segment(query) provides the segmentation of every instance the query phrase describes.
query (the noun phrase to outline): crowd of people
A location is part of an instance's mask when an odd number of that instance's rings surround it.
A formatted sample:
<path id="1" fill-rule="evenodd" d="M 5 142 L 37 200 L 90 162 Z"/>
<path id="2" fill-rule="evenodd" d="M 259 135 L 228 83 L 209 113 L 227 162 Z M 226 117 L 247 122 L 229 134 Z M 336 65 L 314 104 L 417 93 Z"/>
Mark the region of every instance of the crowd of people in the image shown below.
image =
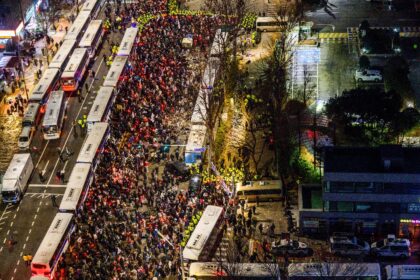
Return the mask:
<path id="1" fill-rule="evenodd" d="M 193 89 L 200 83 L 200 71 L 196 72 L 189 68 L 187 56 L 195 53 L 182 47 L 181 40 L 188 34 L 194 34 L 196 54 L 205 55 L 220 19 L 216 17 L 169 16 L 161 14 L 150 20 L 141 33 L 138 42 L 133 48 L 126 71 L 120 83 L 117 96 L 110 119 L 111 135 L 106 145 L 83 208 L 75 217 L 76 229 L 67 252 L 58 265 L 58 275 L 67 279 L 164 279 L 169 276 L 179 276 L 181 267 L 179 245 L 183 238 L 184 229 L 188 228 L 192 217 L 208 205 L 222 205 L 226 202 L 223 191 L 214 187 L 201 187 L 192 193 L 179 188 L 180 178 L 162 168 L 171 158 L 170 152 L 160 147 L 176 143 L 183 133 L 188 132 L 181 129 L 179 124 L 190 117 L 196 96 Z M 144 8 L 151 6 L 159 10 L 159 3 L 164 1 L 143 1 L 142 7 L 133 7 L 143 13 Z M 182 161 L 182 155 L 177 158 Z"/>

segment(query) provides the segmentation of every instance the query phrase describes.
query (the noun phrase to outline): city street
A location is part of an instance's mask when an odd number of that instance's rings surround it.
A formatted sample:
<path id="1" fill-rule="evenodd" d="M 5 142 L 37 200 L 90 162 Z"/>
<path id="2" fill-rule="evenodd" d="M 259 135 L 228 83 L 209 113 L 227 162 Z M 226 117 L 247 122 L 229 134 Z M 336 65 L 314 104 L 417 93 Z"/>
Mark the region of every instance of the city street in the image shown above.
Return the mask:
<path id="1" fill-rule="evenodd" d="M 40 124 L 38 127 L 31 145 L 32 154 L 35 169 L 30 180 L 26 195 L 18 205 L 0 204 L 0 259 L 5 260 L 0 262 L 0 279 L 30 279 L 30 268 L 26 267 L 22 259 L 23 254 L 30 254 L 34 255 L 48 228 L 57 211 L 52 205 L 51 195 L 55 195 L 59 205 L 66 186 L 66 181 L 71 172 L 85 137 L 79 126 L 73 126 L 73 122 L 88 114 L 97 92 L 103 81 L 103 77 L 108 73 L 108 68 L 102 58 L 103 54 L 109 55 L 109 46 L 104 39 L 102 47 L 92 64 L 92 68 L 96 73 L 95 78 L 87 77 L 81 87 L 84 98 L 80 103 L 75 93 L 68 97 L 67 112 L 61 137 L 57 140 L 44 141 Z M 67 147 L 73 154 L 64 162 L 60 161 L 57 150 L 58 146 L 64 151 Z M 123 32 L 111 32 L 109 42 L 121 42 Z M 10 253 L 6 242 L 12 236 L 17 241 Z M 65 178 L 63 183 L 55 174 L 61 170 L 65 170 Z M 44 181 L 40 179 L 39 172 L 44 172 Z M 10 147 L 17 147 L 17 143 L 10 143 Z M 84 89 L 86 83 L 88 87 L 88 95 Z M 20 129 L 20 121 L 16 129 Z"/>

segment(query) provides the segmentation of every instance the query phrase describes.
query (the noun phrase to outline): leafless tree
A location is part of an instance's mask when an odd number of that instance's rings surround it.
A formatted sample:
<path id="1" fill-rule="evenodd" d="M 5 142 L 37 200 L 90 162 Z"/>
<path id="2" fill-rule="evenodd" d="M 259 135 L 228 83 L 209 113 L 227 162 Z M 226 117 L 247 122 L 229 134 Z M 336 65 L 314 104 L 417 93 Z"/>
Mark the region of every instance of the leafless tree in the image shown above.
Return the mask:
<path id="1" fill-rule="evenodd" d="M 309 100 L 313 98 L 313 94 L 315 93 L 315 86 L 313 83 L 312 79 L 313 79 L 310 72 L 311 72 L 308 67 L 308 65 L 303 65 L 302 76 L 302 82 L 299 88 L 298 89 L 298 96 L 300 100 L 305 106 L 306 107 Z"/>
<path id="2" fill-rule="evenodd" d="M 296 274 L 303 276 L 317 276 L 321 278 L 324 277 L 340 277 L 340 279 L 348 280 L 353 279 L 357 275 L 362 275 L 368 271 L 368 263 L 339 263 L 323 262 L 321 263 L 303 263 L 293 264 L 288 267 L 288 272 L 289 276 Z"/>
<path id="3" fill-rule="evenodd" d="M 44 33 L 47 33 L 51 25 L 54 25 L 55 22 L 59 20 L 60 16 L 61 16 L 62 2 L 61 0 L 49 0 L 48 2 L 48 6 L 42 9 L 40 9 L 40 11 L 36 13 L 36 20 L 38 24 L 41 28 Z"/>

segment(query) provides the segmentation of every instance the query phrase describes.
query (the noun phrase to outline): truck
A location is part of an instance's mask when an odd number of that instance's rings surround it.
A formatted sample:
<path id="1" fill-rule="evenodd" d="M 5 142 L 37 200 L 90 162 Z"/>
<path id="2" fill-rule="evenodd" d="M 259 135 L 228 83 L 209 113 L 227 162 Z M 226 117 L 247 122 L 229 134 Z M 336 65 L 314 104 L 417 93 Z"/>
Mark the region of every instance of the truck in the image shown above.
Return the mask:
<path id="1" fill-rule="evenodd" d="M 20 154 L 15 154 L 8 167 L 3 177 L 2 184 L 2 199 L 4 203 L 18 203 L 22 199 L 27 187 L 28 182 L 31 176 L 32 172 L 34 168 L 33 162 L 30 153 L 24 153 Z"/>

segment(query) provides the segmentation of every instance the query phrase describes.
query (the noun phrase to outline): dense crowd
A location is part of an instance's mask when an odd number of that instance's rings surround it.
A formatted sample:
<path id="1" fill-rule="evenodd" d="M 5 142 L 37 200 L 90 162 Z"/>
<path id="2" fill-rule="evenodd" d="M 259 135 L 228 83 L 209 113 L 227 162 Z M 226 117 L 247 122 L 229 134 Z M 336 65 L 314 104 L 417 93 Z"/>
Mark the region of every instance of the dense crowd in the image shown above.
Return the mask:
<path id="1" fill-rule="evenodd" d="M 193 193 L 179 188 L 180 178 L 161 167 L 172 158 L 169 152 L 161 148 L 167 144 L 175 144 L 182 133 L 187 133 L 180 128 L 180 123 L 189 118 L 196 97 L 193 88 L 197 86 L 200 80 L 200 71 L 195 72 L 188 68 L 187 53 L 191 52 L 183 48 L 181 42 L 187 34 L 194 34 L 195 49 L 205 51 L 200 55 L 205 55 L 211 42 L 216 27 L 219 23 L 217 17 L 201 17 L 157 15 L 144 28 L 129 60 L 128 68 L 120 84 L 110 120 L 111 136 L 106 145 L 82 211 L 75 218 L 77 227 L 66 255 L 60 262 L 58 273 L 69 279 L 164 279 L 168 276 L 180 276 L 180 259 L 178 245 L 183 238 L 184 229 L 188 228 L 192 217 L 208 205 L 222 205 L 225 201 L 223 191 L 216 188 L 201 187 Z M 144 1 L 148 3 L 157 6 L 156 1 Z M 177 158 L 182 160 L 178 153 Z"/>

